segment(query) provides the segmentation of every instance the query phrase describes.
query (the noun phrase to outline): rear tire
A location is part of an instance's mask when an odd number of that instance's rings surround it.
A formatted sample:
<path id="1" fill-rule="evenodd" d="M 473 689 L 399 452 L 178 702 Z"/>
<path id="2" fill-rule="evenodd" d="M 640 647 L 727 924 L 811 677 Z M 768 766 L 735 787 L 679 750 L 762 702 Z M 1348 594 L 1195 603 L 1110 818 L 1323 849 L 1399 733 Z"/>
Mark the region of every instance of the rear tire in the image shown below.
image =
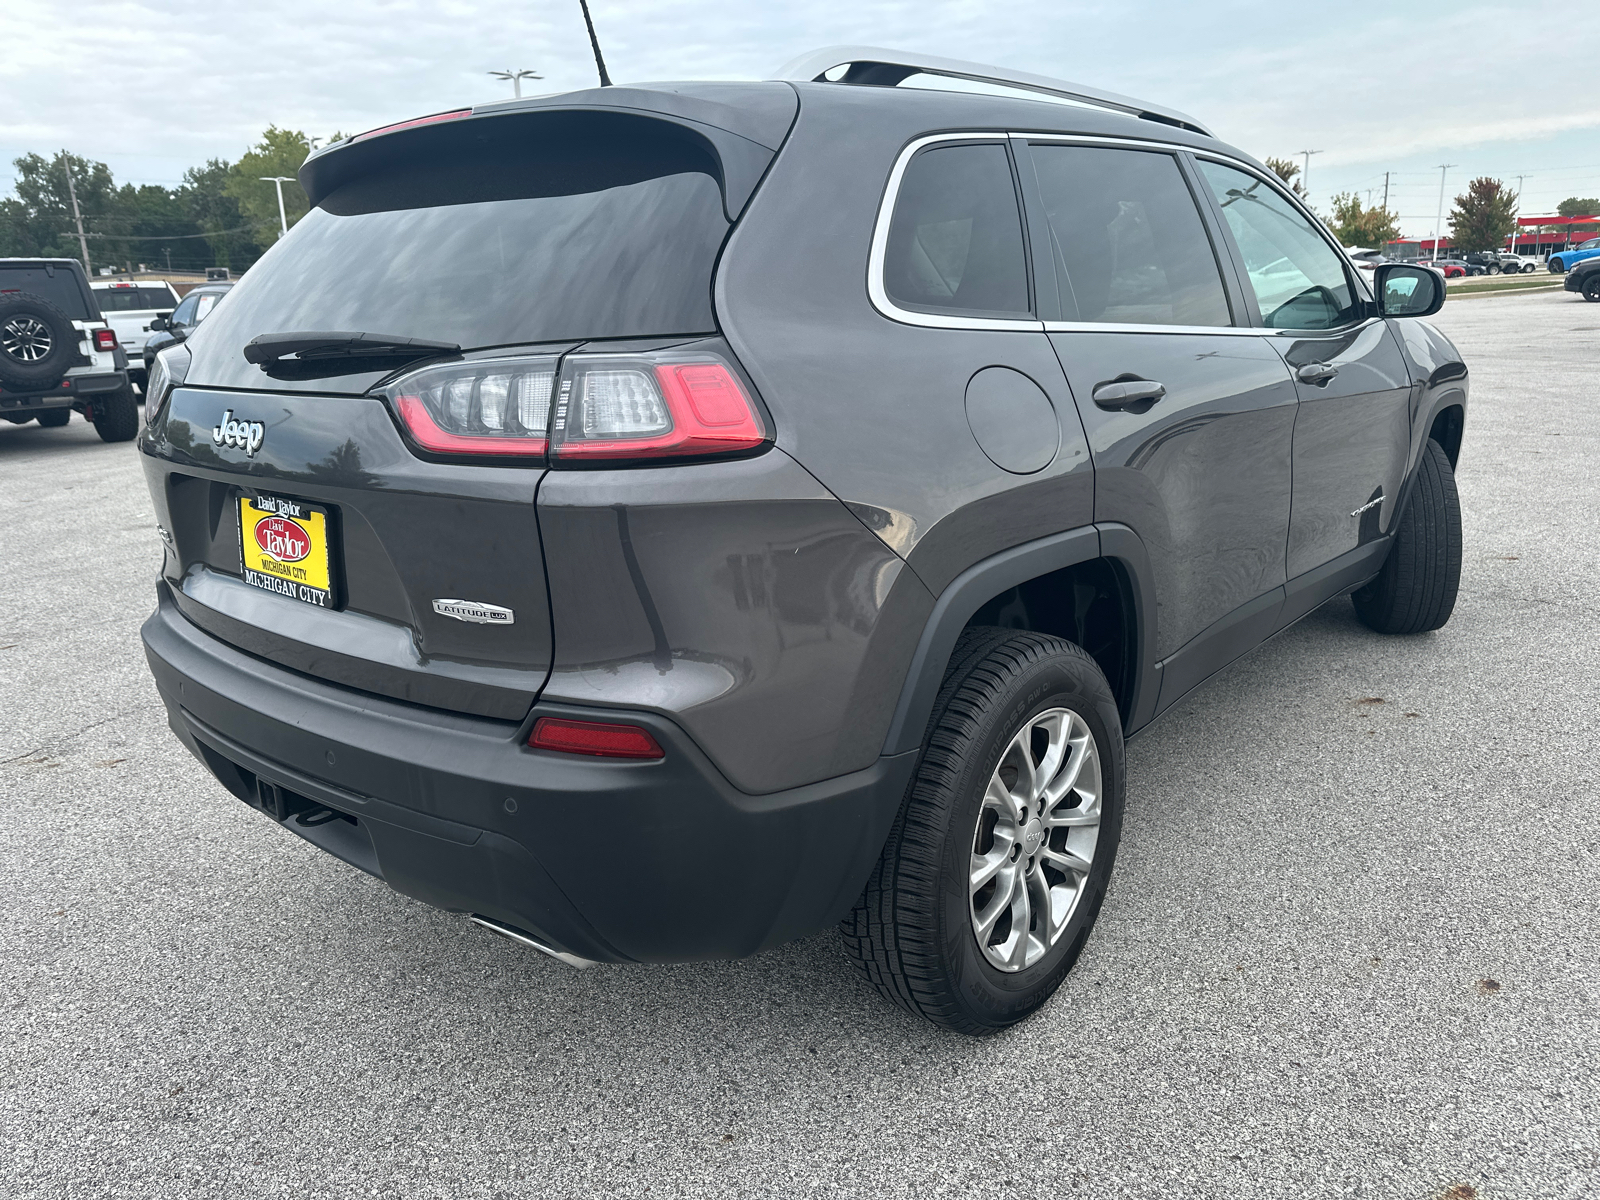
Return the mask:
<path id="1" fill-rule="evenodd" d="M 39 425 L 48 428 L 58 428 L 68 424 L 72 410 L 68 408 L 59 408 L 44 411 L 39 413 L 36 418 Z"/>
<path id="2" fill-rule="evenodd" d="M 1118 708 L 1099 666 L 1081 648 L 1049 635 L 981 627 L 962 634 L 943 679 L 919 767 L 858 907 L 842 922 L 846 948 L 871 982 L 892 1002 L 949 1030 L 974 1035 L 990 1034 L 1023 1020 L 1049 999 L 1078 958 L 1101 907 L 1120 838 L 1124 788 L 1123 742 Z"/>
<path id="3" fill-rule="evenodd" d="M 1439 443 L 1430 439 L 1423 453 L 1408 506 L 1399 521 L 1390 552 L 1379 575 L 1351 596 L 1358 617 L 1374 631 L 1390 634 L 1415 634 L 1441 628 L 1451 616 L 1458 591 L 1463 546 L 1459 501 L 1451 463 Z"/>
<path id="4" fill-rule="evenodd" d="M 139 414 L 137 402 L 130 386 L 125 385 L 120 389 L 95 398 L 93 402 L 93 423 L 101 439 L 106 442 L 121 442 L 131 440 L 137 435 L 139 427 Z"/>

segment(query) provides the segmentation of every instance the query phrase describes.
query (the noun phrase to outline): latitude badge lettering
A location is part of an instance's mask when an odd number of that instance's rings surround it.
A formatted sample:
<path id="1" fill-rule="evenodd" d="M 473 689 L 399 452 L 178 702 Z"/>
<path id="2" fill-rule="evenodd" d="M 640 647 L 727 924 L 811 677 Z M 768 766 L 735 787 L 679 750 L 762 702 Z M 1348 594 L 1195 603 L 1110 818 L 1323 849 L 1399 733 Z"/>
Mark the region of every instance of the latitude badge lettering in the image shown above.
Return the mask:
<path id="1" fill-rule="evenodd" d="M 259 449 L 264 441 L 265 426 L 262 422 L 234 420 L 233 410 L 229 409 L 225 413 L 221 421 L 212 431 L 212 439 L 215 444 L 244 450 L 249 458 Z"/>

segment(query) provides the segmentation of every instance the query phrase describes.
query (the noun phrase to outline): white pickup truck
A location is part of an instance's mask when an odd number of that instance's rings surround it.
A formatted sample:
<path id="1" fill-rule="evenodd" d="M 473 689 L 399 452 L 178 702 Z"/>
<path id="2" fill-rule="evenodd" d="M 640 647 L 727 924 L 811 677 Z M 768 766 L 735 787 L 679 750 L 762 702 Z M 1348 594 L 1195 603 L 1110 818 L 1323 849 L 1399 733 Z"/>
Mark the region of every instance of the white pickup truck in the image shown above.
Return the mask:
<path id="1" fill-rule="evenodd" d="M 143 391 L 147 378 L 143 363 L 143 348 L 151 333 L 150 323 L 156 316 L 170 316 L 180 299 L 170 283 L 158 280 L 120 281 L 93 280 L 90 285 L 101 312 L 116 334 L 119 343 L 127 355 L 130 379 Z"/>

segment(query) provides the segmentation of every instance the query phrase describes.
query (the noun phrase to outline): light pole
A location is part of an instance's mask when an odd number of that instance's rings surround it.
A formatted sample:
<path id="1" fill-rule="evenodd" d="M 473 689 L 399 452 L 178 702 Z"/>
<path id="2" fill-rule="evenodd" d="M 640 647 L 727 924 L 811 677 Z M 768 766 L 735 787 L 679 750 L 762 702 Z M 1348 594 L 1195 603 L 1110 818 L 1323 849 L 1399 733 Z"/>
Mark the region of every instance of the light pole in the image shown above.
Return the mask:
<path id="1" fill-rule="evenodd" d="M 1439 248 L 1442 237 L 1442 222 L 1445 187 L 1445 179 L 1448 169 L 1459 164 L 1440 164 L 1441 174 L 1441 181 L 1437 216 L 1434 234 L 1433 261 L 1437 261 L 1439 257 Z"/>
<path id="2" fill-rule="evenodd" d="M 1301 150 L 1304 162 L 1302 173 L 1302 186 L 1305 190 L 1306 203 L 1310 204 L 1311 200 L 1308 181 L 1309 175 L 1309 158 L 1316 153 L 1321 153 L 1321 150 Z"/>
<path id="3" fill-rule="evenodd" d="M 287 223 L 284 202 L 282 192 L 282 183 L 294 181 L 294 177 L 278 177 L 258 177 L 263 181 L 270 181 L 275 183 L 277 195 L 277 200 L 280 213 L 280 239 L 287 231 Z"/>
<path id="4" fill-rule="evenodd" d="M 1512 253 L 1517 253 L 1518 236 L 1517 215 L 1520 210 L 1520 197 L 1524 179 L 1527 175 L 1517 175 L 1518 185 L 1515 199 L 1517 206 L 1513 213 L 1513 229 L 1510 236 L 1511 242 L 1510 248 Z"/>
<path id="5" fill-rule="evenodd" d="M 515 98 L 521 99 L 521 80 L 525 78 L 537 80 L 543 79 L 543 76 L 532 70 L 518 70 L 494 71 L 486 72 L 492 77 L 513 82 Z"/>

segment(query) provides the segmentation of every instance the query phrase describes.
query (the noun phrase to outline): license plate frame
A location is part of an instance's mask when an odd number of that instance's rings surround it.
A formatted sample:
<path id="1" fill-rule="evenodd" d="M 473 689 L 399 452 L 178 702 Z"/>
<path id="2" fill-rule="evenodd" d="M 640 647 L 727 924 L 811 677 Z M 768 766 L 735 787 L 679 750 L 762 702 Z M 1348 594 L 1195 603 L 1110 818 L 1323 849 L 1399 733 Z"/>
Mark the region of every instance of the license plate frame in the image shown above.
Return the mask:
<path id="1" fill-rule="evenodd" d="M 241 577 L 247 584 L 294 601 L 325 609 L 338 608 L 335 556 L 336 527 L 329 508 L 290 497 L 255 491 L 236 492 L 234 503 L 239 535 Z"/>

